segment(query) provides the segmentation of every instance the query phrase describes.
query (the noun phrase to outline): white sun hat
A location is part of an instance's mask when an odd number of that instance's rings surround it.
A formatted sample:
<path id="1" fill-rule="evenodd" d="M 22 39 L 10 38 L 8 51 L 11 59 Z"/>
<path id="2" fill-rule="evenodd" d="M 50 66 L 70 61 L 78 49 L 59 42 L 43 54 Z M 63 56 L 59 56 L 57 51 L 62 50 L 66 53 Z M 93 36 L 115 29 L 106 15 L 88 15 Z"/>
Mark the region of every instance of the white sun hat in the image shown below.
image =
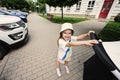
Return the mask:
<path id="1" fill-rule="evenodd" d="M 69 29 L 73 30 L 73 27 L 71 23 L 65 23 L 61 25 L 61 29 L 60 32 L 64 31 L 65 30 Z"/>

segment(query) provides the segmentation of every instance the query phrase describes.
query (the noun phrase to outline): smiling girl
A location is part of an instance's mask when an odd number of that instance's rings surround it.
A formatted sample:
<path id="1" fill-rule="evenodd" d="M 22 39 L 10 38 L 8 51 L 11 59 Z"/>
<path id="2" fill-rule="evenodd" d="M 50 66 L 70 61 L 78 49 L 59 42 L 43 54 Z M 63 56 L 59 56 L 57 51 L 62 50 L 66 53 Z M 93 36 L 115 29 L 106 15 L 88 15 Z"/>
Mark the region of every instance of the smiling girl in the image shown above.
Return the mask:
<path id="1" fill-rule="evenodd" d="M 85 45 L 92 46 L 94 44 L 98 44 L 98 41 L 96 40 L 92 40 L 78 41 L 76 40 L 80 40 L 90 35 L 91 32 L 95 32 L 93 31 L 89 31 L 88 33 L 77 36 L 73 36 L 74 32 L 73 27 L 71 23 L 66 23 L 62 24 L 60 32 L 60 36 L 58 40 L 58 48 L 57 63 L 57 69 L 56 67 L 57 75 L 60 76 L 61 76 L 60 68 L 60 64 L 64 64 L 65 65 L 66 73 L 70 74 L 68 73 L 70 73 L 68 66 L 68 64 L 71 59 L 72 52 L 71 47 L 72 46 L 76 46 Z"/>

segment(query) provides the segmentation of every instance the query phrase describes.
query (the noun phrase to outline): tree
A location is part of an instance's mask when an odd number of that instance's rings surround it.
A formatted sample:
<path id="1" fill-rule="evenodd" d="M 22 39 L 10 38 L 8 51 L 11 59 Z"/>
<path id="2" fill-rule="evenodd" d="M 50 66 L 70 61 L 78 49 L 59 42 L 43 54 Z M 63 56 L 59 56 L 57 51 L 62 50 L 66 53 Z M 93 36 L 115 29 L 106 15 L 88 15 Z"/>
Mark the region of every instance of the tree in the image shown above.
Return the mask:
<path id="1" fill-rule="evenodd" d="M 50 6 L 57 7 L 57 6 L 61 8 L 61 17 L 63 23 L 63 7 L 69 6 L 67 7 L 69 7 L 73 5 L 79 1 L 80 0 L 46 0 L 46 3 Z"/>
<path id="2" fill-rule="evenodd" d="M 44 3 L 44 0 L 36 0 L 40 3 Z"/>
<path id="3" fill-rule="evenodd" d="M 9 8 L 16 9 L 24 10 L 25 9 L 29 9 L 30 7 L 30 6 L 26 0 L 2 0 L 1 1 L 0 0 L 1 6 L 5 7 L 9 9 Z"/>
<path id="4" fill-rule="evenodd" d="M 24 10 L 25 9 L 29 9 L 30 6 L 26 0 L 14 0 L 16 4 L 15 7 L 17 9 Z"/>
<path id="5" fill-rule="evenodd" d="M 46 13 L 45 2 L 45 0 L 37 0 L 40 5 L 40 10 L 43 14 Z"/>

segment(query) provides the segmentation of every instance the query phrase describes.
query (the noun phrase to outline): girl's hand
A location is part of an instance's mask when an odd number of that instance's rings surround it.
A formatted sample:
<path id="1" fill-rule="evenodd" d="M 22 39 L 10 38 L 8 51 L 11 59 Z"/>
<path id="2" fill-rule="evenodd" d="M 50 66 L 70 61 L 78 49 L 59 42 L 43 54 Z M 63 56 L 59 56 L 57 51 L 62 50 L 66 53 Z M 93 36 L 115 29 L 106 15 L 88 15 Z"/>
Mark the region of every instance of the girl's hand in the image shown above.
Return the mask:
<path id="1" fill-rule="evenodd" d="M 92 44 L 98 44 L 100 43 L 96 40 L 89 40 L 85 42 L 85 45 L 92 46 L 94 45 Z"/>
<path id="2" fill-rule="evenodd" d="M 89 37 L 90 33 L 94 33 L 96 32 L 91 30 L 86 34 L 88 35 Z"/>

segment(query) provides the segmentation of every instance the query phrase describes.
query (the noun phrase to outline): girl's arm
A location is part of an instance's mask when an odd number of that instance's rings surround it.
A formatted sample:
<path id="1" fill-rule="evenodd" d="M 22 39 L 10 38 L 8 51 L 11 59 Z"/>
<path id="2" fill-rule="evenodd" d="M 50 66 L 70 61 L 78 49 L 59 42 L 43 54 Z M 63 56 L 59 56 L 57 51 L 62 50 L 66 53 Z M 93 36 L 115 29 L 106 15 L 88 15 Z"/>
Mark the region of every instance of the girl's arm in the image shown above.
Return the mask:
<path id="1" fill-rule="evenodd" d="M 77 40 L 79 40 L 84 38 L 88 36 L 90 34 L 87 33 L 85 34 L 84 34 L 77 36 Z"/>
<path id="2" fill-rule="evenodd" d="M 68 42 L 66 45 L 66 47 L 77 46 L 84 45 L 93 46 L 93 44 L 97 44 L 100 43 L 96 40 L 85 40 L 87 41 L 82 41 L 72 42 Z"/>
<path id="3" fill-rule="evenodd" d="M 90 35 L 91 32 L 96 33 L 93 31 L 89 31 L 88 33 L 77 36 L 77 40 L 83 39 L 84 38 Z"/>

